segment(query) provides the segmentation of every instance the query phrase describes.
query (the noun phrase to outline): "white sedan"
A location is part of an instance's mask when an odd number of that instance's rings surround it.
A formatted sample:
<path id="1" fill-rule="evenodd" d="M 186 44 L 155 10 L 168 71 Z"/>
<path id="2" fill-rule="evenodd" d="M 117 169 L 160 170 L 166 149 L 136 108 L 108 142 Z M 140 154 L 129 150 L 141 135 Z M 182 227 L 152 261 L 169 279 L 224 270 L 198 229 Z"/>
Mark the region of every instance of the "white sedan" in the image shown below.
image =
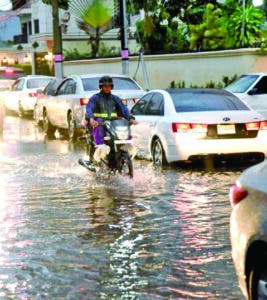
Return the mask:
<path id="1" fill-rule="evenodd" d="M 29 75 L 27 76 L 18 78 L 12 86 L 10 91 L 5 92 L 4 97 L 3 95 L 4 100 L 4 104 L 6 111 L 10 111 L 17 114 L 21 115 L 28 114 L 33 115 L 34 107 L 36 103 L 37 95 L 37 89 L 43 89 L 54 77 L 50 76 L 38 75 Z"/>
<path id="2" fill-rule="evenodd" d="M 253 155 L 263 158 L 267 155 L 267 122 L 265 118 L 256 112 L 251 110 L 240 100 L 229 92 L 223 90 L 211 89 L 170 89 L 166 90 L 152 90 L 146 93 L 133 107 L 131 111 L 138 121 L 138 125 L 132 127 L 132 132 L 137 148 L 137 155 L 141 157 L 153 160 L 154 164 L 161 165 L 173 162 L 182 161 L 190 161 L 210 155 Z"/>
<path id="3" fill-rule="evenodd" d="M 82 75 L 71 75 L 64 79 L 62 83 L 59 86 L 54 96 L 51 96 L 49 100 L 44 104 L 43 111 L 43 125 L 47 136 L 53 137 L 56 129 L 60 129 L 60 131 L 67 131 L 70 140 L 75 141 L 80 131 L 84 128 L 83 121 L 86 105 L 92 95 L 99 92 L 99 80 L 102 76 L 107 75 L 111 76 L 113 80 L 114 86 L 112 93 L 120 97 L 128 107 L 131 107 L 139 98 L 145 94 L 145 91 L 130 77 L 125 75 L 111 74 L 86 74 Z"/>
<path id="4" fill-rule="evenodd" d="M 241 290 L 246 298 L 250 300 L 260 300 L 267 299 L 267 204 L 267 159 L 263 162 L 253 166 L 245 170 L 239 177 L 231 188 L 229 194 L 232 207 L 230 222 L 230 231 L 232 250 L 232 256 Z"/>

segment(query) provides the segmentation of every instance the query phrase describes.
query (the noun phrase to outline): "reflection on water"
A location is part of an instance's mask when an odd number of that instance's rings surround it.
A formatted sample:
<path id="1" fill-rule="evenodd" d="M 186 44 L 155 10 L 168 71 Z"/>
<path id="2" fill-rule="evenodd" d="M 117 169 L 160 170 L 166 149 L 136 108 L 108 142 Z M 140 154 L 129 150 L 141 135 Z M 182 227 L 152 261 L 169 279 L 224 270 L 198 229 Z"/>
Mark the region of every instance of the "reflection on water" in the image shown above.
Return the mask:
<path id="1" fill-rule="evenodd" d="M 160 172 L 154 169 L 149 162 L 135 161 L 134 180 L 120 177 L 99 177 L 82 168 L 77 162 L 83 151 L 80 144 L 73 145 L 63 140 L 46 141 L 44 134 L 28 120 L 11 117 L 5 121 L 4 141 L 0 145 L 0 227 L 1 231 L 0 244 L 0 299 L 242 299 L 231 260 L 228 228 L 230 209 L 228 202 L 228 188 L 241 172 L 223 169 L 208 173 L 201 169 L 184 169 L 176 167 Z"/>

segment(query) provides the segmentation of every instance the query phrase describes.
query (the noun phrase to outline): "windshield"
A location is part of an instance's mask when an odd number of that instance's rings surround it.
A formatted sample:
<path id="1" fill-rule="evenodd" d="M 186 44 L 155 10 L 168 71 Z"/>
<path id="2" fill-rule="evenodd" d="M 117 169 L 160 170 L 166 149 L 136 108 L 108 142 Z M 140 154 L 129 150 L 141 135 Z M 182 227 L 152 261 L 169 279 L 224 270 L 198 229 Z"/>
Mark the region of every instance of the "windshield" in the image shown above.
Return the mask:
<path id="1" fill-rule="evenodd" d="M 246 92 L 249 88 L 259 77 L 259 75 L 243 75 L 240 77 L 232 83 L 228 85 L 225 89 L 233 93 L 242 93 Z"/>
<path id="2" fill-rule="evenodd" d="M 115 77 L 111 78 L 113 79 L 114 89 L 117 90 L 140 90 L 139 86 L 132 80 L 129 78 Z M 100 89 L 99 88 L 99 81 L 100 77 L 96 77 L 92 78 L 82 78 L 82 80 L 83 86 L 85 91 L 96 90 Z"/>
<path id="3" fill-rule="evenodd" d="M 219 94 L 207 92 L 203 92 L 197 91 L 199 92 L 170 92 L 171 97 L 175 106 L 176 112 L 186 112 L 207 111 L 211 111 L 232 110 L 250 110 L 243 102 L 233 95 Z"/>
<path id="4" fill-rule="evenodd" d="M 53 79 L 51 78 L 31 78 L 33 79 L 28 79 L 27 82 L 27 88 L 31 89 L 35 88 L 39 88 L 44 87 Z"/>

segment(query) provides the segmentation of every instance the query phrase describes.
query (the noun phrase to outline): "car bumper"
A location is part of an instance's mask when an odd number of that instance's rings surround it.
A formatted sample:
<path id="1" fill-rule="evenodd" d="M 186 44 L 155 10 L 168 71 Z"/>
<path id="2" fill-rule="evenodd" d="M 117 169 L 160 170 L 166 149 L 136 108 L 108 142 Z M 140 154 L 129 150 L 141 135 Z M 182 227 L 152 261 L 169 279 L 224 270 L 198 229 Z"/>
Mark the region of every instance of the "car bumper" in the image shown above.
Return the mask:
<path id="1" fill-rule="evenodd" d="M 165 147 L 166 151 L 166 157 L 169 162 L 190 160 L 190 159 L 195 156 L 220 155 L 250 153 L 261 153 L 267 156 L 267 131 L 262 131 L 258 133 L 257 138 L 249 138 L 227 139 L 207 139 L 200 135 L 192 134 L 188 134 L 179 133 L 175 134 L 174 143 L 170 143 Z"/>

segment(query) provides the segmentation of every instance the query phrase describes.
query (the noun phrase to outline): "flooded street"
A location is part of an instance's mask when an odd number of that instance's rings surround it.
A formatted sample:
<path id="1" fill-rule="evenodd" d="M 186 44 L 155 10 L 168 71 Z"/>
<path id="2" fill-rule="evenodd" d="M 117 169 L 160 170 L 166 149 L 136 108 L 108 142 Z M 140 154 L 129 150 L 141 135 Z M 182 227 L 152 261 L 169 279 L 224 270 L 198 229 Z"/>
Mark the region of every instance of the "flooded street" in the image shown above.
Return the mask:
<path id="1" fill-rule="evenodd" d="M 233 183 L 240 173 L 242 169 L 219 168 L 209 173 L 202 168 L 188 168 L 174 167 L 161 172 L 154 169 L 149 161 L 134 160 L 134 180 L 120 177 L 102 178 L 89 172 L 76 162 L 84 153 L 81 143 L 73 145 L 65 140 L 46 140 L 43 131 L 34 126 L 33 121 L 10 116 L 6 116 L 4 124 L 4 136 L 0 146 L 1 171 L 0 176 L 0 252 L 0 299 L 154 299 L 243 299 L 239 289 L 232 261 L 229 234 L 229 224 L 230 208 L 228 197 L 229 186 Z"/>

